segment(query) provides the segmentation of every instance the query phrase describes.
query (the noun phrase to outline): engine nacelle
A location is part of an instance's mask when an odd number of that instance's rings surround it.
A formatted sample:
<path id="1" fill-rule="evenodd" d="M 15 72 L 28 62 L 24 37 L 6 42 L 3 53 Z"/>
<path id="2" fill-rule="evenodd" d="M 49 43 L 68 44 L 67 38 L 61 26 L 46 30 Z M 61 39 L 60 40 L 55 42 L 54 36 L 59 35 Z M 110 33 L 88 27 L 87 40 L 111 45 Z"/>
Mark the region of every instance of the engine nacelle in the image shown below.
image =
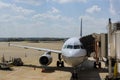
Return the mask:
<path id="1" fill-rule="evenodd" d="M 47 52 L 45 53 L 40 57 L 39 62 L 41 65 L 45 65 L 45 66 L 49 65 L 52 61 L 52 59 L 51 52 Z"/>

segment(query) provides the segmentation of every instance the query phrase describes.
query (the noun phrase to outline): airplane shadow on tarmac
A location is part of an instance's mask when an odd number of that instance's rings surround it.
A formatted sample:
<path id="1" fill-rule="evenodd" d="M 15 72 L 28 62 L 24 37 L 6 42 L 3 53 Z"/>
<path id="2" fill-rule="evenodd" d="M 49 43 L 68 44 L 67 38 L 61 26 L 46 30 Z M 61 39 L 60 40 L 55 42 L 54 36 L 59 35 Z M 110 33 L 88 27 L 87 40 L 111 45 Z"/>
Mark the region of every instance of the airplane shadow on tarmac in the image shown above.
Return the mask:
<path id="1" fill-rule="evenodd" d="M 38 68 L 42 68 L 40 69 L 44 68 L 43 69 L 45 68 L 45 72 L 44 70 L 43 73 L 52 73 L 56 71 L 57 69 L 57 71 L 61 71 L 72 72 L 73 67 L 72 69 L 72 67 L 62 67 L 50 66 L 45 67 L 41 66 L 31 65 L 32 64 L 28 65 L 22 65 L 26 67 L 30 67 L 35 69 Z"/>
<path id="2" fill-rule="evenodd" d="M 77 68 L 78 78 L 77 80 L 101 80 L 99 73 L 103 73 L 108 72 L 108 70 L 104 68 L 98 69 L 93 68 L 93 65 L 94 61 L 88 60 L 83 63 Z M 44 73 L 51 73 L 56 71 L 56 70 L 60 71 L 64 71 L 69 72 L 72 74 L 72 73 L 74 70 L 74 68 L 72 67 L 58 67 L 48 66 L 47 68 L 46 66 Z M 31 67 L 35 69 L 36 68 L 43 68 L 43 66 L 29 65 L 23 65 L 26 67 Z M 75 80 L 77 79 L 73 79 L 71 75 L 71 77 L 70 80 Z"/>
<path id="3" fill-rule="evenodd" d="M 105 68 L 102 68 L 98 69 L 93 67 L 94 61 L 90 60 L 86 60 L 86 61 L 82 63 L 80 67 L 79 67 L 77 71 L 78 75 L 78 79 L 76 80 L 101 80 L 101 78 L 99 74 L 100 73 L 104 73 L 109 71 Z M 72 79 L 72 76 L 70 80 L 75 80 L 77 79 Z M 104 80 L 103 78 L 102 80 Z"/>

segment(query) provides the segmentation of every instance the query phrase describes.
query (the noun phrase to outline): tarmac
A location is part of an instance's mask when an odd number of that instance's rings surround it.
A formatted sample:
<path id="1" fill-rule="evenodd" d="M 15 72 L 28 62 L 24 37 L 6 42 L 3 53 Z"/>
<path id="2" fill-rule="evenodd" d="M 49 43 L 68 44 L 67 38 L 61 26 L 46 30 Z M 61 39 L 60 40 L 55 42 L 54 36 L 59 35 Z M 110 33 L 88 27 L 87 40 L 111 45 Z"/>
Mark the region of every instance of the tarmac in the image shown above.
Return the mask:
<path id="1" fill-rule="evenodd" d="M 45 72 L 40 72 L 42 71 L 42 67 L 39 63 L 39 58 L 43 53 L 44 55 L 44 51 L 36 51 L 36 50 L 20 48 L 11 46 L 12 47 L 9 47 L 7 42 L 0 42 L 0 58 L 4 55 L 6 60 L 10 60 L 11 58 L 18 57 L 22 58 L 23 63 L 24 61 L 24 66 L 16 67 L 15 66 L 13 67 L 9 70 L 0 70 L 0 80 L 73 80 L 75 79 L 72 79 L 71 74 L 73 72 L 73 68 L 66 64 L 65 63 L 65 67 L 61 68 L 56 67 L 56 63 L 58 59 L 58 55 L 53 53 L 54 54 L 51 54 L 53 58 L 53 62 L 47 67 Z M 101 69 L 97 69 L 93 68 L 94 59 L 92 58 L 88 58 L 90 59 L 84 62 L 79 66 L 77 70 L 78 74 L 78 80 L 106 80 L 104 79 L 108 73 L 108 71 L 103 62 L 102 63 L 102 67 Z M 61 50 L 61 48 L 63 44 L 63 42 L 42 42 L 38 43 L 24 42 L 13 42 L 11 43 L 22 45 L 24 45 L 36 47 L 46 48 L 58 50 Z"/>

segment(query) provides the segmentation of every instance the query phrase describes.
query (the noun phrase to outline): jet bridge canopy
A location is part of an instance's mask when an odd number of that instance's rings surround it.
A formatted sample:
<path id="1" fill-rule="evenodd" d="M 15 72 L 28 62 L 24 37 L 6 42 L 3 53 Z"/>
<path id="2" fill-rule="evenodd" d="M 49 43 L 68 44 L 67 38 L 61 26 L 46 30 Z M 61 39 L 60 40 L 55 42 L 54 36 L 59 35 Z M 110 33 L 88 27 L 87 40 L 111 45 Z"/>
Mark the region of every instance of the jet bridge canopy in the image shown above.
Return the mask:
<path id="1" fill-rule="evenodd" d="M 80 40 L 84 47 L 87 51 L 88 56 L 92 55 L 91 54 L 91 53 L 95 52 L 98 58 L 99 57 L 107 57 L 108 53 L 107 55 L 108 51 L 107 53 L 108 48 L 107 50 L 108 45 L 107 47 L 107 40 L 108 42 L 107 38 L 107 34 L 105 33 L 98 34 L 94 33 L 89 35 L 88 35 L 81 38 L 80 39 Z"/>
<path id="2" fill-rule="evenodd" d="M 84 47 L 87 51 L 88 56 L 90 56 L 91 53 L 95 51 L 95 39 L 92 34 L 90 35 L 85 36 L 81 38 L 80 39 L 80 40 L 82 43 Z"/>

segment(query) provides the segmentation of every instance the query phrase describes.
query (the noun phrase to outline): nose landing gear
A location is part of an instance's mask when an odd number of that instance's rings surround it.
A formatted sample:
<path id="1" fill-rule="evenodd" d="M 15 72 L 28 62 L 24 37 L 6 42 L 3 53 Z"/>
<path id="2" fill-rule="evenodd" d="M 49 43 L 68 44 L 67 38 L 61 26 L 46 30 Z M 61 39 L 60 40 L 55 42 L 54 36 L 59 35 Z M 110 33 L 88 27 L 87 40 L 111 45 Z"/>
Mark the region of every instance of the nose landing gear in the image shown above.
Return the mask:
<path id="1" fill-rule="evenodd" d="M 58 54 L 58 57 L 59 61 L 57 61 L 57 67 L 64 67 L 64 62 L 62 61 L 61 54 Z"/>

